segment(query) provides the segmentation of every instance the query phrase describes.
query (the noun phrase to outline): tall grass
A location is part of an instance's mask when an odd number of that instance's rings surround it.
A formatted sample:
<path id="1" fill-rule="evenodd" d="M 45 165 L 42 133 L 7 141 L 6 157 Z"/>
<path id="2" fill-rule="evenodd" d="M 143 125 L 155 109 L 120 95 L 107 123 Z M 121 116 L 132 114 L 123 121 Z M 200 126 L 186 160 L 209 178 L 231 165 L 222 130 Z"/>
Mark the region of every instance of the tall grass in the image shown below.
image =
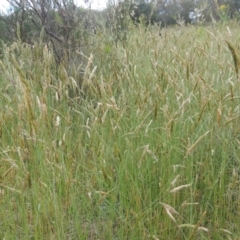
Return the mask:
<path id="1" fill-rule="evenodd" d="M 232 53 L 238 54 L 240 34 L 235 25 L 227 27 L 193 27 L 164 29 L 160 38 L 157 29 L 134 28 L 124 44 L 113 42 L 107 35 L 100 32 L 95 36 L 96 43 L 88 53 L 80 56 L 86 60 L 85 64 L 68 72 L 64 65 L 56 66 L 52 49 L 36 42 L 33 49 L 19 42 L 9 46 L 3 45 L 3 55 L 0 63 L 1 79 L 0 91 L 2 100 L 0 104 L 0 152 L 1 156 L 0 169 L 0 194 L 1 198 L 0 217 L 0 234 L 5 239 L 240 239 L 239 170 L 239 118 L 240 114 L 239 101 L 240 94 L 238 72 Z"/>

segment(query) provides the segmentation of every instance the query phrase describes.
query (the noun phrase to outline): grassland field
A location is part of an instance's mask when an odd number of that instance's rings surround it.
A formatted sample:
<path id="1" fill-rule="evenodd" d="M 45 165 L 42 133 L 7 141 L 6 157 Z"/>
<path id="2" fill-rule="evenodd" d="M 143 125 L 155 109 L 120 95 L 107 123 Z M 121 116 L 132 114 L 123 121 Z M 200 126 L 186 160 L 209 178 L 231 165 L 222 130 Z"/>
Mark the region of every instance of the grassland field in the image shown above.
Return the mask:
<path id="1" fill-rule="evenodd" d="M 153 27 L 146 29 L 142 27 L 132 29 L 127 35 L 125 40 L 116 42 L 105 32 L 98 33 L 92 40 L 94 44 L 83 53 L 77 53 L 83 61 L 74 61 L 68 69 L 64 64 L 56 65 L 52 48 L 39 41 L 35 43 L 33 48 L 19 41 L 10 45 L 2 44 L 0 69 L 0 239 L 24 239 L 137 240 L 187 240 L 194 239 L 235 240 L 240 239 L 240 41 L 239 23 L 234 22 L 209 26 L 176 27 L 163 29 L 160 37 L 157 30 Z"/>

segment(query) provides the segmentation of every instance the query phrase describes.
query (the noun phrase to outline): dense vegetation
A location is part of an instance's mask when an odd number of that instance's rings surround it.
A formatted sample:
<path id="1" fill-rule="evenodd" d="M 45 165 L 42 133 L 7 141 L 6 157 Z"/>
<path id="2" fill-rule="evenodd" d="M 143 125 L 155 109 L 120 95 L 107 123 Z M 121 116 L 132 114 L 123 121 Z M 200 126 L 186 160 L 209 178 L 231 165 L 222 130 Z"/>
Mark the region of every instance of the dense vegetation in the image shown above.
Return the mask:
<path id="1" fill-rule="evenodd" d="M 67 6 L 63 15 L 51 11 L 44 17 L 35 18 L 35 25 L 30 21 L 17 22 L 13 29 L 1 28 L 1 32 L 15 30 L 1 42 L 0 67 L 0 204 L 0 235 L 2 239 L 155 239 L 240 239 L 240 159 L 240 131 L 239 124 L 240 110 L 239 106 L 240 100 L 239 70 L 240 66 L 240 40 L 239 23 L 235 21 L 221 21 L 202 26 L 174 26 L 162 29 L 159 37 L 159 25 L 136 24 L 127 18 L 116 19 L 109 13 L 108 18 L 115 20 L 108 26 L 103 25 L 104 16 L 96 12 L 98 27 L 92 33 L 88 25 L 91 12 L 75 9 L 75 15 L 68 15 Z M 71 16 L 82 24 L 73 29 L 66 28 Z M 21 14 L 2 17 L 13 23 Z M 42 25 L 45 20 L 50 25 Z M 53 21 L 52 14 L 58 19 Z"/>
<path id="2" fill-rule="evenodd" d="M 97 34 L 94 38 L 95 43 L 88 55 L 81 55 L 81 59 L 85 59 L 84 64 L 73 67 L 69 74 L 63 64 L 56 65 L 53 49 L 40 41 L 34 43 L 34 47 L 24 44 L 20 40 L 8 46 L 3 44 L 2 59 L 0 63 L 1 81 L 0 90 L 1 98 L 0 107 L 1 131 L 0 146 L 1 161 L 0 174 L 1 178 L 0 185 L 1 204 L 0 211 L 0 235 L 6 239 L 215 239 L 240 239 L 239 198 L 239 182 L 240 178 L 239 165 L 239 118 L 240 114 L 239 103 L 240 94 L 239 83 L 239 44 L 240 34 L 236 23 L 227 26 L 221 25 L 205 27 L 176 27 L 162 30 L 162 38 L 154 27 L 133 27 L 125 43 L 116 43 L 106 34 Z M 231 38 L 231 42 L 225 42 Z"/>

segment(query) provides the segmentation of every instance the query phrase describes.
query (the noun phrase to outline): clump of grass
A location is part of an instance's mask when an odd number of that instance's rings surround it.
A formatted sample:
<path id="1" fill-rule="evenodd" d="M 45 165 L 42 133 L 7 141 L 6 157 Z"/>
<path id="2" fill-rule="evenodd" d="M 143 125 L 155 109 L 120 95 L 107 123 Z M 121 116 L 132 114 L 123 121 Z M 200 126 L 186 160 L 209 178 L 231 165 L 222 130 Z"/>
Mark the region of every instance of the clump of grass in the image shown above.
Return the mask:
<path id="1" fill-rule="evenodd" d="M 35 44 L 33 49 L 21 43 L 16 43 L 10 46 L 4 46 L 4 53 L 0 63 L 1 79 L 0 91 L 2 100 L 0 104 L 1 134 L 0 144 L 1 148 L 0 189 L 1 200 L 0 217 L 0 231 L 3 238 L 86 239 L 237 239 L 239 235 L 239 160 L 239 129 L 238 125 L 239 111 L 239 92 L 238 83 L 234 77 L 236 68 L 232 66 L 225 40 L 230 31 L 223 28 L 197 28 L 192 27 L 164 29 L 160 38 L 155 28 L 147 29 L 140 27 L 133 30 L 124 44 L 114 42 L 102 36 L 96 36 L 97 45 L 83 55 L 87 64 L 81 66 L 83 73 L 80 79 L 76 79 L 79 69 L 74 67 L 69 72 L 63 64 L 56 66 L 52 49 L 39 43 Z M 230 30 L 236 38 L 232 43 L 240 37 L 236 27 Z"/>

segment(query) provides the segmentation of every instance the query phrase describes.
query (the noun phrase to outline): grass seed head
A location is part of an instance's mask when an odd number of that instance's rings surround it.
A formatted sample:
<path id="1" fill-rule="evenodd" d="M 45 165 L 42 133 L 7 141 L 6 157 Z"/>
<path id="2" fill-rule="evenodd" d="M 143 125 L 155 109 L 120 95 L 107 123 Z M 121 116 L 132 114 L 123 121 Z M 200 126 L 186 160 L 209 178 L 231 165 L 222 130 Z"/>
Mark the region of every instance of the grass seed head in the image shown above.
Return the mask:
<path id="1" fill-rule="evenodd" d="M 226 41 L 229 49 L 231 52 L 233 58 L 235 69 L 235 71 L 237 75 L 237 77 L 239 76 L 240 60 L 240 58 L 238 50 L 228 41 Z"/>

